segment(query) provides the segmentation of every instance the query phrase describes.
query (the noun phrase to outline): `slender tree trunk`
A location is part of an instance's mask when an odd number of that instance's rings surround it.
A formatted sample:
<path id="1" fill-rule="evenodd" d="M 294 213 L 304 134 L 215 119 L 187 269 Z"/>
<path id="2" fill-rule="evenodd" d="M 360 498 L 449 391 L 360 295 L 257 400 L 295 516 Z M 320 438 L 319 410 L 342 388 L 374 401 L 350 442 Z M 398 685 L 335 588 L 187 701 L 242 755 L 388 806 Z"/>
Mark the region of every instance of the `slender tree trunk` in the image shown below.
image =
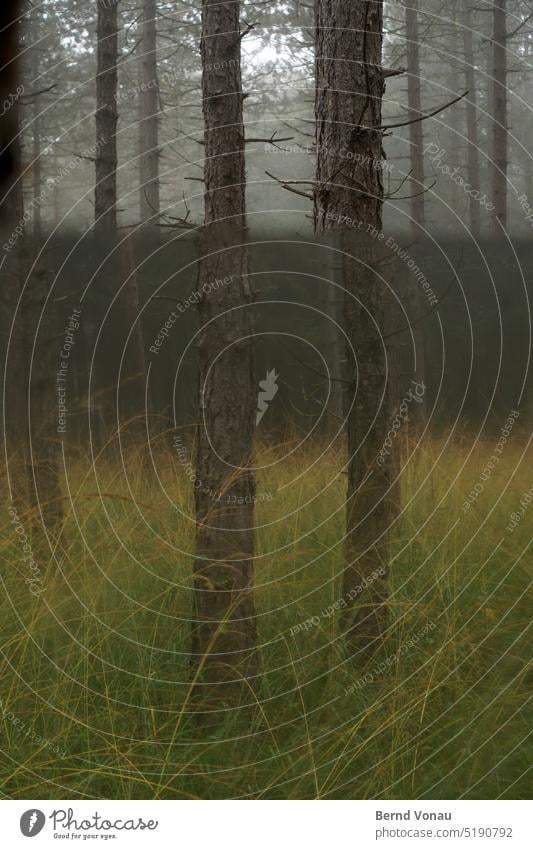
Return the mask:
<path id="1" fill-rule="evenodd" d="M 196 688 L 204 706 L 239 700 L 242 680 L 255 669 L 256 622 L 253 597 L 254 515 L 255 479 L 252 466 L 257 391 L 254 381 L 252 349 L 252 294 L 248 277 L 245 210 L 245 166 L 240 44 L 240 3 L 233 0 L 202 0 L 202 84 L 205 131 L 205 234 L 199 286 L 204 293 L 199 305 L 200 333 L 199 341 L 200 419 L 197 436 L 196 475 L 202 486 L 195 489 L 197 529 L 197 558 L 194 576 L 194 617 L 192 639 L 192 660 L 196 679 L 211 686 Z M 245 687 L 243 696 L 250 701 L 250 693 Z"/>
<path id="2" fill-rule="evenodd" d="M 9 199 L 3 198 L 4 192 L 9 189 L 14 174 L 18 172 L 20 164 L 20 151 L 16 141 L 19 130 L 18 107 L 22 87 L 19 75 L 19 37 L 18 33 L 22 4 L 16 0 L 0 4 L 0 104 L 13 104 L 0 116 L 0 215 L 3 210 L 5 200 L 7 209 L 11 205 Z"/>
<path id="3" fill-rule="evenodd" d="M 477 105 L 476 84 L 474 70 L 474 60 L 471 0 L 464 0 L 463 14 L 464 18 L 463 35 L 463 44 L 465 68 L 465 88 L 469 93 L 466 100 L 466 116 L 468 145 L 467 160 L 467 181 L 473 190 L 480 191 L 480 175 L 477 122 Z M 480 235 L 480 205 L 478 200 L 471 195 L 469 202 L 469 211 L 470 229 L 476 240 Z"/>
<path id="4" fill-rule="evenodd" d="M 96 89 L 96 143 L 95 232 L 107 240 L 115 236 L 117 221 L 116 206 L 117 194 L 117 149 L 116 134 L 118 117 L 117 110 L 117 75 L 118 39 L 117 0 L 97 0 L 97 66 Z"/>
<path id="5" fill-rule="evenodd" d="M 32 109 L 32 164 L 31 168 L 32 180 L 33 212 L 33 238 L 38 243 L 42 237 L 42 219 L 40 198 L 42 177 L 41 158 L 41 107 L 39 97 L 34 95 Z M 31 65 L 31 81 L 34 89 L 39 89 L 40 67 L 39 59 L 41 48 L 39 42 L 41 18 L 40 8 L 33 8 L 31 16 L 31 40 L 33 44 L 30 48 L 32 56 Z"/>
<path id="6" fill-rule="evenodd" d="M 34 97 L 26 109 L 31 120 L 32 178 L 32 227 L 25 227 L 16 247 L 19 254 L 20 293 L 21 297 L 18 330 L 23 337 L 19 342 L 22 373 L 27 384 L 27 392 L 21 387 L 26 408 L 25 417 L 28 423 L 29 446 L 23 435 L 22 443 L 28 454 L 29 499 L 28 506 L 31 511 L 31 525 L 37 545 L 43 558 L 49 558 L 49 543 L 56 540 L 61 530 L 63 515 L 59 468 L 57 430 L 57 406 L 52 401 L 56 392 L 57 349 L 54 343 L 58 329 L 53 319 L 53 312 L 50 306 L 42 312 L 47 297 L 49 280 L 45 263 L 40 259 L 34 261 L 42 235 L 41 196 L 41 124 L 39 98 L 33 93 L 39 88 L 41 43 L 41 12 L 33 8 L 29 20 L 29 29 L 24 76 L 26 80 L 25 90 Z"/>
<path id="7" fill-rule="evenodd" d="M 56 389 L 52 323 L 48 315 L 41 315 L 47 292 L 46 270 L 36 265 L 29 274 L 34 247 L 33 240 L 21 229 L 24 216 L 22 184 L 16 173 L 7 198 L 2 219 L 2 244 L 9 243 L 16 233 L 15 241 L 6 257 L 3 272 L 6 295 L 13 321 L 10 331 L 10 342 L 6 360 L 6 382 L 4 388 L 7 401 L 5 428 L 11 498 L 21 518 L 31 532 L 33 545 L 43 567 L 49 558 L 49 543 L 55 541 L 62 527 L 63 514 L 57 455 L 56 405 L 53 401 Z M 18 160 L 20 143 L 18 137 L 13 143 L 13 153 Z"/>
<path id="8" fill-rule="evenodd" d="M 339 424 L 338 417 L 343 418 L 345 403 L 341 382 L 335 378 L 345 377 L 343 373 L 343 346 L 335 322 L 342 322 L 342 307 L 343 303 L 342 286 L 343 269 L 341 256 L 338 252 L 342 247 L 340 233 L 336 230 L 325 229 L 315 221 L 315 234 L 319 240 L 324 237 L 325 245 L 330 248 L 322 253 L 321 276 L 325 279 L 321 284 L 321 309 L 323 313 L 323 330 L 321 334 L 322 348 L 331 375 L 334 379 L 330 383 L 330 400 L 329 409 L 333 415 L 326 420 L 327 432 L 338 431 Z M 318 13 L 318 0 L 314 0 L 313 9 L 314 19 Z M 341 290 L 336 287 L 333 283 L 340 284 Z M 315 61 L 315 73 L 317 67 Z M 325 282 L 331 280 L 331 284 Z"/>
<path id="9" fill-rule="evenodd" d="M 492 193 L 495 206 L 492 221 L 492 230 L 494 235 L 501 236 L 501 229 L 499 224 L 505 229 L 507 225 L 507 177 L 508 155 L 507 102 L 506 12 L 506 0 L 495 0 L 493 10 L 493 35 L 492 44 L 493 54 L 492 85 L 492 149 L 491 153 L 492 165 Z"/>
<path id="10" fill-rule="evenodd" d="M 424 161 L 424 144 L 423 133 L 424 121 L 418 120 L 422 115 L 421 90 L 420 42 L 418 14 L 419 10 L 418 0 L 408 0 L 405 10 L 405 15 L 407 50 L 407 74 L 408 120 L 413 122 L 409 126 L 411 177 L 410 186 L 411 202 L 411 221 L 413 238 L 421 238 L 425 226 Z M 416 282 L 408 276 L 406 291 L 411 315 L 416 316 L 421 314 L 425 306 Z M 418 377 L 425 373 L 424 327 L 416 325 L 413 330 L 416 348 L 416 371 Z M 425 423 L 425 415 L 421 404 L 416 411 L 416 418 L 413 422 L 414 430 L 419 432 Z M 414 365 L 410 339 L 407 343 L 408 356 L 404 358 L 405 371 L 410 372 Z M 402 348 L 402 342 L 399 337 L 396 343 L 401 354 L 406 353 Z M 404 280 L 404 270 L 400 268 L 396 279 Z M 398 385 L 405 385 L 406 379 L 398 375 Z M 399 365 L 398 372 L 402 370 Z"/>
<path id="11" fill-rule="evenodd" d="M 406 6 L 405 14 L 407 49 L 407 81 L 408 103 L 408 120 L 414 122 L 409 125 L 410 154 L 411 160 L 411 179 L 410 183 L 412 228 L 415 236 L 419 236 L 421 229 L 425 227 L 425 197 L 423 193 L 424 181 L 423 136 L 423 122 L 415 120 L 421 116 L 421 90 L 418 17 L 418 0 L 409 0 Z"/>
<path id="12" fill-rule="evenodd" d="M 141 53 L 141 81 L 142 85 L 140 135 L 140 212 L 142 221 L 156 221 L 160 208 L 159 181 L 159 92 L 157 70 L 156 0 L 144 0 L 143 7 Z"/>
<path id="13" fill-rule="evenodd" d="M 337 269 L 342 265 L 342 260 L 337 252 L 331 252 L 325 257 L 326 261 L 323 275 L 332 283 L 321 282 L 322 300 L 322 308 L 325 322 L 323 342 L 324 356 L 332 379 L 330 383 L 330 398 L 329 409 L 332 414 L 327 421 L 328 432 L 337 432 L 343 415 L 343 404 L 342 383 L 343 375 L 342 348 L 339 336 L 338 326 L 341 321 L 342 303 L 342 290 L 338 289 L 336 284 L 343 284 L 338 280 L 342 276 Z"/>
<path id="14" fill-rule="evenodd" d="M 24 323 L 25 317 L 21 301 L 24 282 L 22 236 L 16 237 L 17 229 L 23 220 L 24 211 L 22 181 L 18 178 L 18 165 L 12 173 L 11 185 L 3 185 L 5 193 L 2 206 L 1 229 L 2 244 L 10 244 L 10 249 L 5 258 L 2 271 L 2 298 L 6 304 L 12 322 L 9 334 L 9 345 L 6 352 L 4 393 L 6 398 L 4 432 L 8 462 L 7 468 L 10 496 L 17 510 L 22 513 L 28 513 L 33 506 L 29 423 L 27 401 L 29 395 L 27 342 Z M 20 163 L 20 139 L 18 135 L 18 125 L 14 125 L 14 136 L 9 142 L 13 162 Z"/>
<path id="15" fill-rule="evenodd" d="M 450 34 L 448 39 L 449 49 L 450 70 L 448 76 L 451 98 L 459 96 L 459 44 L 457 27 L 458 7 L 458 0 L 451 0 L 450 7 Z M 449 110 L 447 125 L 447 134 L 449 141 L 449 147 L 452 163 L 463 174 L 463 150 L 461 142 L 461 105 L 455 104 Z M 459 214 L 464 207 L 466 199 L 463 190 L 453 179 L 450 186 L 452 209 Z M 453 226 L 456 231 L 461 225 L 454 222 Z"/>
<path id="16" fill-rule="evenodd" d="M 97 46 L 97 72 L 95 230 L 101 259 L 106 259 L 101 275 L 106 277 L 109 302 L 120 288 L 120 292 L 109 312 L 102 333 L 97 363 L 98 386 L 91 391 L 104 390 L 103 416 L 108 437 L 116 415 L 115 394 L 117 385 L 120 380 L 118 429 L 129 442 L 136 442 L 140 431 L 140 417 L 144 409 L 145 366 L 143 337 L 137 309 L 139 300 L 131 237 L 126 237 L 115 251 L 117 244 L 117 151 L 116 132 L 118 120 L 117 101 L 118 25 L 117 0 L 98 0 Z M 119 363 L 123 350 L 125 354 L 119 378 Z"/>
<path id="17" fill-rule="evenodd" d="M 40 108 L 35 100 L 33 109 L 32 134 L 32 194 L 34 203 L 33 206 L 33 237 L 36 242 L 40 241 L 42 237 L 42 222 L 41 205 L 40 200 L 42 179 L 41 156 L 41 147 Z"/>
<path id="18" fill-rule="evenodd" d="M 54 229 L 58 226 L 60 219 L 60 208 L 59 187 L 57 182 L 54 182 L 53 193 L 54 224 Z M 57 149 L 54 147 L 54 172 L 57 173 L 59 160 L 57 153 Z"/>
<path id="19" fill-rule="evenodd" d="M 521 156 L 523 172 L 523 184 L 526 196 L 530 202 L 533 197 L 533 153 L 530 146 L 525 143 L 526 149 L 521 151 L 520 156 Z M 526 26 L 523 33 L 523 54 L 525 67 L 529 69 L 533 53 L 533 47 L 530 42 L 530 35 Z M 528 139 L 532 137 L 533 133 L 533 121 L 529 110 L 527 116 L 524 116 L 524 123 L 522 126 L 522 131 L 524 139 Z M 531 234 L 530 223 L 524 216 L 523 221 L 524 232 Z"/>
<path id="20" fill-rule="evenodd" d="M 382 224 L 383 188 L 381 168 L 382 157 L 381 107 L 384 85 L 382 65 L 382 2 L 348 3 L 344 0 L 319 0 L 317 7 L 316 48 L 316 115 L 317 189 L 315 193 L 315 225 L 317 233 L 340 229 L 344 248 L 345 328 L 357 357 L 357 372 L 350 391 L 348 431 L 347 562 L 344 574 L 344 599 L 351 599 L 345 612 L 345 627 L 351 649 L 364 648 L 381 635 L 385 623 L 388 591 L 387 572 L 389 527 L 391 515 L 390 497 L 391 467 L 376 462 L 391 421 L 386 359 L 382 338 L 387 320 L 387 294 L 379 263 L 385 252 Z M 353 375 L 356 369 L 353 353 L 346 356 Z M 357 590 L 364 581 L 369 584 L 360 599 Z M 353 158 L 347 159 L 346 150 L 354 152 Z"/>
<path id="21" fill-rule="evenodd" d="M 96 95 L 95 214 L 96 268 L 102 263 L 98 276 L 110 304 L 119 284 L 119 261 L 115 250 L 117 234 L 117 148 L 116 133 L 118 121 L 117 101 L 118 21 L 118 0 L 97 0 L 97 62 Z M 100 342 L 95 354 L 95 364 L 91 380 L 91 407 L 96 396 L 101 406 L 104 443 L 120 427 L 116 419 L 115 394 L 119 378 L 118 369 L 120 346 L 124 341 L 125 315 L 119 298 L 109 311 L 100 332 Z M 100 450 L 101 445 L 95 432 L 93 436 Z"/>

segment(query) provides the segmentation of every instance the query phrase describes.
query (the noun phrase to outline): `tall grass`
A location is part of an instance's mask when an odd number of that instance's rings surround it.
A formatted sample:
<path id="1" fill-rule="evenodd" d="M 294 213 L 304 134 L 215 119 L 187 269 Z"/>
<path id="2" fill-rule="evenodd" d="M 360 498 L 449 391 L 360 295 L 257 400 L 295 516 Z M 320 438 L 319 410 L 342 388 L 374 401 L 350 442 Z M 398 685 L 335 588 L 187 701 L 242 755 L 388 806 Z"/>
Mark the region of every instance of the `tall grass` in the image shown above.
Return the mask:
<path id="1" fill-rule="evenodd" d="M 1 524 L 2 582 L 0 724 L 4 754 L 0 773 L 4 795 L 18 798 L 526 798 L 532 747 L 528 734 L 528 627 L 530 622 L 531 532 L 533 504 L 513 531 L 506 527 L 532 482 L 525 440 L 515 433 L 497 467 L 467 512 L 462 507 L 492 452 L 492 442 L 430 440 L 418 445 L 405 462 L 401 480 L 403 511 L 394 528 L 389 628 L 382 647 L 369 659 L 348 656 L 340 631 L 340 614 L 329 607 L 341 599 L 345 483 L 342 450 L 305 447 L 286 457 L 286 449 L 263 449 L 262 460 L 285 459 L 260 471 L 258 491 L 273 496 L 257 504 L 256 594 L 262 674 L 249 682 L 249 703 L 255 710 L 221 711 L 218 724 L 204 729 L 193 720 L 188 660 L 193 534 L 191 487 L 174 453 L 161 451 L 155 458 L 159 481 L 142 458 L 129 455 L 125 467 L 105 460 L 92 467 L 86 457 L 70 458 L 64 488 L 67 517 L 63 537 L 54 554 L 34 553 L 43 569 L 43 592 L 36 596 L 29 592 L 20 545 L 5 504 Z"/>

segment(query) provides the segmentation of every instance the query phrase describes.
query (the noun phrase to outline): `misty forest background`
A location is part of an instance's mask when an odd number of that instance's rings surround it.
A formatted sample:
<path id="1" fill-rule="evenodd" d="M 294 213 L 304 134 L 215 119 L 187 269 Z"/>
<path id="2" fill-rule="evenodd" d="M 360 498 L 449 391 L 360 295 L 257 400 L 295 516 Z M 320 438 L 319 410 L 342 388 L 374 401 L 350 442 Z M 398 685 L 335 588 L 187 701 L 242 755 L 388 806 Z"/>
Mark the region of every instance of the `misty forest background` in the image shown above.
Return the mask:
<path id="1" fill-rule="evenodd" d="M 532 747 L 526 717 L 531 691 L 529 656 L 531 553 L 531 321 L 533 197 L 533 10 L 520 0 L 429 2 L 164 0 L 23 0 L 7 5 L 0 21 L 0 337 L 2 372 L 2 434 L 0 734 L 2 794 L 13 798 L 528 798 Z"/>

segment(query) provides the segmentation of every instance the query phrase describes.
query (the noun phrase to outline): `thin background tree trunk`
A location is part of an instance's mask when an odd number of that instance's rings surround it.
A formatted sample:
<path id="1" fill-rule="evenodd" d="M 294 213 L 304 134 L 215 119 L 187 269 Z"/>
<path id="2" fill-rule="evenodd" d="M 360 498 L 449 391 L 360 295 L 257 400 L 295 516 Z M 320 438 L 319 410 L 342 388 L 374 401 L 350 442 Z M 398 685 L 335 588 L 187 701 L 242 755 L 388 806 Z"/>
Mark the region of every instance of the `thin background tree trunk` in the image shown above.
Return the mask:
<path id="1" fill-rule="evenodd" d="M 409 135 L 412 178 L 410 182 L 412 228 L 415 236 L 420 236 L 420 229 L 425 226 L 425 195 L 423 194 L 424 178 L 423 141 L 423 121 L 415 120 L 421 116 L 421 96 L 418 13 L 418 0 L 407 0 L 405 11 L 407 50 L 407 66 L 408 120 L 412 122 L 409 126 Z"/>
<path id="2" fill-rule="evenodd" d="M 409 135 L 411 172 L 410 191 L 410 201 L 411 223 L 413 238 L 421 238 L 426 224 L 424 182 L 424 122 L 416 119 L 422 118 L 419 13 L 418 0 L 407 0 L 405 11 L 407 61 L 407 87 L 408 107 Z M 410 314 L 415 317 L 423 312 L 425 304 L 415 280 L 407 276 L 406 291 Z M 425 374 L 425 358 L 424 327 L 418 324 L 412 329 L 416 347 L 416 378 Z M 396 342 L 400 356 L 400 372 L 403 368 L 410 374 L 414 369 L 414 361 L 410 338 L 406 341 L 400 337 Z M 426 422 L 425 410 L 421 403 L 412 417 L 412 427 L 405 428 L 405 433 L 414 436 L 422 429 Z M 404 281 L 404 268 L 396 271 L 396 280 Z M 403 387 L 406 382 L 405 378 L 398 377 L 398 385 Z"/>
<path id="3" fill-rule="evenodd" d="M 33 505 L 30 454 L 30 438 L 27 402 L 29 391 L 27 342 L 24 323 L 23 302 L 19 303 L 24 282 L 22 235 L 6 257 L 3 267 L 2 299 L 6 306 L 11 320 L 18 305 L 17 317 L 11 330 L 11 337 L 6 357 L 4 393 L 6 398 L 4 427 L 10 495 L 18 511 L 24 513 L 29 511 Z M 2 185 L 6 192 L 2 203 L 1 231 L 2 243 L 8 242 L 23 219 L 24 211 L 22 185 L 17 169 L 11 172 L 11 185 Z M 13 162 L 20 162 L 20 140 L 17 123 L 12 125 L 16 132 L 9 142 Z"/>
<path id="4" fill-rule="evenodd" d="M 118 17 L 116 0 L 98 0 L 97 43 L 96 118 L 96 146 L 95 228 L 100 256 L 105 262 L 101 274 L 107 281 L 107 295 L 110 302 L 119 287 L 120 292 L 108 314 L 102 334 L 97 362 L 100 386 L 105 392 L 102 408 L 107 435 L 112 431 L 115 413 L 115 393 L 119 377 L 118 370 L 121 353 L 126 346 L 120 379 L 119 427 L 124 437 L 129 433 L 132 442 L 139 436 L 140 417 L 144 409 L 145 362 L 142 328 L 138 316 L 139 297 L 132 244 L 129 236 L 124 238 L 117 252 L 117 149 L 116 134 L 118 119 L 117 103 L 118 81 Z M 127 432 L 123 426 L 129 423 Z"/>
<path id="5" fill-rule="evenodd" d="M 118 59 L 118 0 L 97 0 L 97 62 L 96 95 L 95 212 L 96 265 L 103 264 L 98 273 L 99 280 L 105 284 L 106 297 L 111 301 L 119 283 L 119 265 L 115 250 L 117 231 L 117 148 L 116 133 L 118 121 L 117 101 L 118 87 L 117 63 Z M 103 423 L 102 433 L 94 432 L 93 437 L 98 445 L 99 435 L 105 443 L 117 427 L 115 408 L 115 393 L 118 380 L 118 359 L 120 355 L 121 327 L 124 315 L 116 300 L 114 306 L 110 310 L 102 327 L 99 344 L 95 354 L 94 376 L 91 376 L 91 392 L 90 407 L 94 406 L 96 390 Z"/>
<path id="6" fill-rule="evenodd" d="M 39 96 L 34 96 L 32 103 L 32 119 L 31 123 L 32 135 L 32 182 L 33 210 L 33 236 L 36 241 L 40 241 L 42 234 L 42 218 L 40 197 L 42 177 L 41 158 L 41 106 Z M 40 89 L 40 60 L 41 46 L 39 42 L 41 15 L 40 8 L 32 8 L 30 20 L 31 59 L 30 76 L 33 89 Z"/>
<path id="7" fill-rule="evenodd" d="M 450 68 L 448 76 L 450 94 L 450 98 L 459 96 L 459 73 L 460 67 L 459 44 L 457 25 L 458 13 L 458 0 L 451 0 L 450 7 L 450 21 L 449 50 Z M 451 155 L 452 164 L 458 167 L 460 172 L 464 173 L 463 147 L 461 143 L 461 117 L 462 105 L 456 104 L 450 108 L 447 118 L 447 130 L 446 134 L 449 141 L 449 148 Z M 463 190 L 452 179 L 450 188 L 451 194 L 451 209 L 458 212 L 465 206 L 465 196 Z M 455 230 L 461 225 L 454 222 Z"/>
<path id="8" fill-rule="evenodd" d="M 115 234 L 117 222 L 116 206 L 117 190 L 117 149 L 116 134 L 118 118 L 117 109 L 117 75 L 118 41 L 117 0 L 97 0 L 97 66 L 96 89 L 96 144 L 95 229 L 97 234 L 107 239 Z"/>
<path id="9" fill-rule="evenodd" d="M 141 97 L 140 148 L 140 212 L 142 221 L 156 221 L 160 208 L 159 171 L 159 91 L 157 71 L 157 43 L 156 20 L 157 7 L 156 0 L 144 0 L 143 7 L 141 54 L 141 81 L 143 85 Z"/>
<path id="10" fill-rule="evenodd" d="M 466 118 L 468 143 L 467 158 L 467 166 L 468 182 L 472 189 L 479 191 L 480 187 L 480 175 L 477 122 L 477 98 L 474 68 L 474 60 L 471 0 L 464 0 L 463 9 L 463 44 L 465 68 L 465 88 L 469 93 L 466 100 Z M 475 238 L 480 238 L 480 202 L 471 194 L 469 204 L 469 211 L 470 229 Z"/>
<path id="11" fill-rule="evenodd" d="M 495 206 L 492 222 L 492 230 L 495 235 L 500 236 L 501 231 L 498 220 L 505 230 L 507 223 L 507 177 L 508 155 L 507 102 L 506 10 L 506 0 L 494 0 L 493 17 L 493 37 L 492 41 L 493 57 L 492 80 L 492 149 L 491 153 L 492 165 L 492 193 Z"/>

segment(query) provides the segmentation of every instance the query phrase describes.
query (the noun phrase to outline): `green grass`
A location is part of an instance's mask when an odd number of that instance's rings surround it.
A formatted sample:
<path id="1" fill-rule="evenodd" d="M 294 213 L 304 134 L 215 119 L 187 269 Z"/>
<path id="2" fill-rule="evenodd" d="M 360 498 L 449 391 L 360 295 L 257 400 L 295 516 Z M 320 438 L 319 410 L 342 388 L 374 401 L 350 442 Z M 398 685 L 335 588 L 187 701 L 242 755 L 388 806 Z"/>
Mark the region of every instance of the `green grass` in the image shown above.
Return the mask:
<path id="1" fill-rule="evenodd" d="M 73 458 L 68 465 L 70 500 L 62 550 L 45 566 L 43 551 L 34 554 L 45 572 L 44 591 L 38 598 L 29 593 L 20 547 L 5 507 L 1 515 L 2 584 L 0 715 L 3 756 L 0 771 L 2 794 L 15 798 L 506 798 L 527 798 L 532 749 L 528 725 L 530 595 L 532 504 L 512 534 L 505 528 L 532 481 L 525 440 L 515 433 L 482 493 L 466 514 L 461 507 L 492 453 L 494 442 L 460 441 L 424 441 L 403 469 L 402 498 L 406 508 L 394 530 L 390 625 L 383 647 L 371 659 L 349 658 L 339 631 L 339 616 L 320 613 L 341 596 L 344 477 L 340 450 L 331 449 L 321 458 L 308 447 L 260 473 L 258 492 L 272 491 L 273 499 L 258 505 L 257 602 L 263 676 L 250 682 L 249 703 L 258 705 L 254 711 L 223 713 L 216 729 L 199 728 L 192 718 L 188 661 L 191 555 L 194 536 L 190 488 L 172 451 L 157 453 L 157 469 L 169 499 L 135 456 L 128 458 L 129 485 L 118 463 L 100 462 L 95 475 L 87 459 Z M 291 628 L 315 615 L 319 623 L 291 636 Z M 262 458 L 281 457 L 283 449 L 270 450 Z M 317 458 L 316 465 L 291 484 Z M 422 634 L 410 649 L 408 640 Z"/>

